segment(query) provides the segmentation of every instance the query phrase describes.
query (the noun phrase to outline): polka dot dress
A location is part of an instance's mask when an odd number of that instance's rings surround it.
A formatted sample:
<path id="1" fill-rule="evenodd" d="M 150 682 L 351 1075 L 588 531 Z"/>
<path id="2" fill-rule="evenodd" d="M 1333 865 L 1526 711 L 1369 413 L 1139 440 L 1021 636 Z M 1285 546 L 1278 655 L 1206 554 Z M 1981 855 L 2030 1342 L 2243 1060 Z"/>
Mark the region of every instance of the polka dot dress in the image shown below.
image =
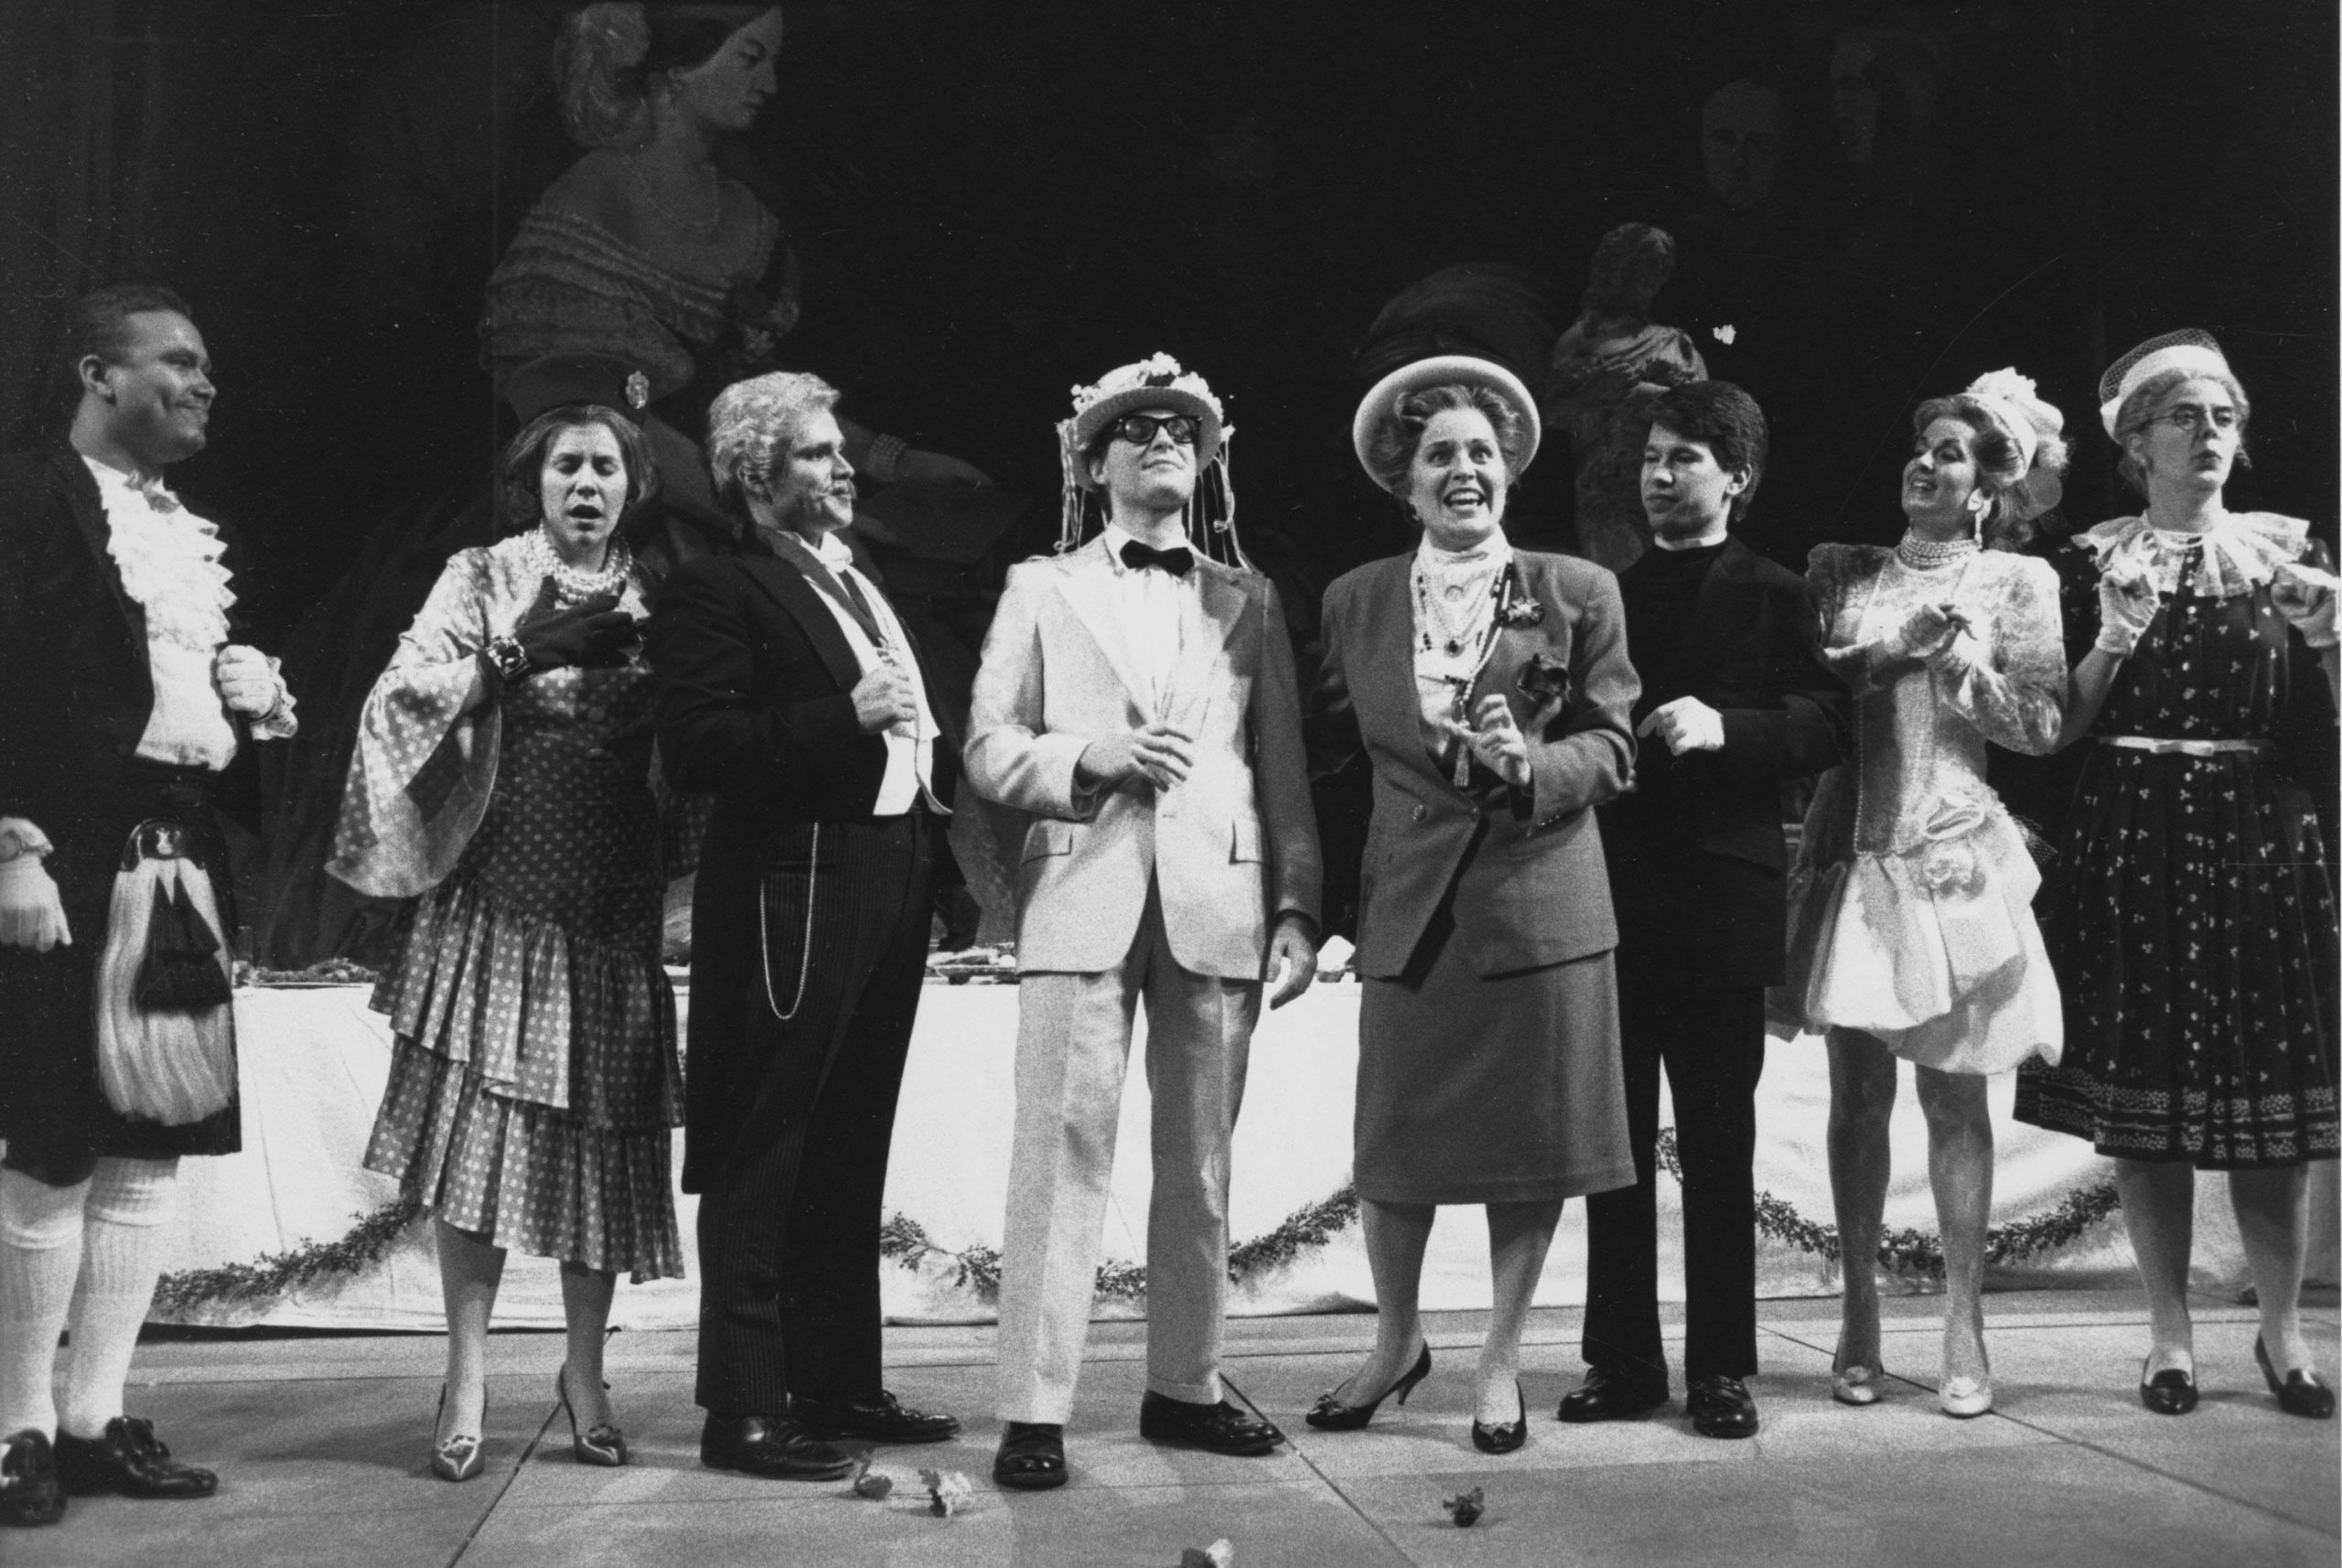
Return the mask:
<path id="1" fill-rule="evenodd" d="M 671 1129 L 682 1117 L 672 995 L 660 961 L 662 883 L 658 810 L 650 785 L 651 682 L 646 670 L 552 671 L 504 689 L 495 791 L 455 871 L 414 906 L 402 962 L 381 980 L 374 1000 L 398 1035 L 391 1079 L 364 1163 L 396 1178 L 445 1221 L 526 1253 L 628 1272 L 636 1280 L 682 1275 L 670 1174 Z"/>
<path id="2" fill-rule="evenodd" d="M 2048 893 L 2046 933 L 2065 995 L 2066 1058 L 2056 1070 L 2030 1062 L 2019 1080 L 2018 1119 L 2090 1139 L 2102 1155 L 2230 1169 L 2284 1165 L 2337 1155 L 2337 917 L 2325 844 L 2304 783 L 2320 768 L 2331 774 L 2332 717 L 2317 671 L 2261 586 L 2221 598 L 2196 594 L 2190 570 L 2118 676 L 2093 733 Z M 2104 736 L 2261 741 L 2260 749 L 2194 757 L 2094 744 Z M 2096 633 L 2096 573 L 2086 564 L 2066 575 L 2070 646 L 2086 650 Z"/>

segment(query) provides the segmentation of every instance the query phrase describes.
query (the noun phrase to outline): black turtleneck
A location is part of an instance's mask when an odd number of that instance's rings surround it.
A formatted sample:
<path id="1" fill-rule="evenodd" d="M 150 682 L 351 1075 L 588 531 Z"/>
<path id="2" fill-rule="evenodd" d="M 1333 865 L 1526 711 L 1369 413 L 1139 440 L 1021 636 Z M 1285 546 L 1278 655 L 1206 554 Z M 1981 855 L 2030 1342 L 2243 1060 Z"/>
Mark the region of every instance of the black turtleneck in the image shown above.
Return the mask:
<path id="1" fill-rule="evenodd" d="M 1634 713 L 1637 719 L 1684 693 L 1681 681 L 1672 667 L 1673 655 L 1708 571 L 1725 545 L 1723 542 L 1674 552 L 1653 547 L 1629 569 L 1623 588 L 1630 660 L 1642 683 L 1642 693 Z"/>

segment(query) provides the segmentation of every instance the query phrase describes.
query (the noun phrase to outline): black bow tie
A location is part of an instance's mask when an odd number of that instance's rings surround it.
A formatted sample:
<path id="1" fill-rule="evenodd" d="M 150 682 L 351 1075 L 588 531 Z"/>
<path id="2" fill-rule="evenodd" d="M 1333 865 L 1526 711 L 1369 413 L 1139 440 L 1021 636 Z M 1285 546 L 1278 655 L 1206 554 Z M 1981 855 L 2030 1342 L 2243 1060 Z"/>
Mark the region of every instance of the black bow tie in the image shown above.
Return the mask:
<path id="1" fill-rule="evenodd" d="M 1194 554 L 1190 549 L 1181 545 L 1161 550 L 1135 541 L 1128 541 L 1122 546 L 1121 557 L 1128 569 L 1140 570 L 1155 566 L 1176 577 L 1185 577 L 1194 566 Z"/>

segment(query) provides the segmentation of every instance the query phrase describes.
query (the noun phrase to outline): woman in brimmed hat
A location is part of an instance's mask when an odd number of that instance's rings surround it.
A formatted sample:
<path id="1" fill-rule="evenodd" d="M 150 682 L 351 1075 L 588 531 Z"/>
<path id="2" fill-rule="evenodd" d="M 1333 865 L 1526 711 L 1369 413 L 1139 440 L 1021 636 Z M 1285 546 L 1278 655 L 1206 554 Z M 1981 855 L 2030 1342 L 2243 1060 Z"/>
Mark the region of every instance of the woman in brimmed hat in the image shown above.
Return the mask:
<path id="1" fill-rule="evenodd" d="M 2067 1056 L 2054 1069 L 2030 1067 L 2019 1082 L 2019 1119 L 2086 1138 L 2114 1161 L 2122 1210 L 2150 1305 L 2152 1347 L 2141 1369 L 2140 1398 L 2152 1412 L 2183 1414 L 2197 1403 L 2187 1297 L 2196 1169 L 2224 1169 L 2260 1303 L 2256 1359 L 2284 1411 L 2329 1417 L 2334 1397 L 2314 1370 L 2299 1313 L 2307 1162 L 2337 1158 L 2337 912 L 2311 790 L 2333 799 L 2335 579 L 2304 558 L 2319 551 L 2299 519 L 2227 510 L 2223 488 L 2241 455 L 2251 403 L 2214 340 L 2192 330 L 2154 338 L 2128 353 L 2103 378 L 2101 418 L 2144 511 L 2088 530 L 2068 596 L 2069 645 L 2081 648 L 2064 741 L 2090 740 L 2049 900 L 2051 949 L 2064 980 Z"/>
<path id="2" fill-rule="evenodd" d="M 1479 1361 L 1472 1437 L 1484 1452 L 1509 1452 L 1527 1439 L 1517 1375 L 1520 1333 L 1564 1199 L 1633 1184 L 1610 953 L 1617 939 L 1594 807 L 1627 787 L 1633 754 L 1628 715 L 1640 686 L 1626 656 L 1623 609 L 1610 573 L 1575 558 L 1514 551 L 1502 529 L 1508 496 L 1536 451 L 1540 426 L 1534 402 L 1517 378 L 1488 360 L 1448 355 L 1402 367 L 1368 392 L 1352 426 L 1359 460 L 1423 530 L 1417 551 L 1364 565 L 1334 583 L 1325 597 L 1324 759 L 1338 762 L 1362 746 L 1372 762 L 1375 806 L 1365 855 L 1357 962 L 1363 983 L 1354 1167 L 1380 1315 L 1376 1347 L 1362 1369 L 1320 1399 L 1306 1419 L 1320 1429 L 1363 1427 L 1386 1395 L 1404 1396 L 1430 1369 L 1416 1305 L 1423 1251 L 1437 1204 L 1487 1205 L 1495 1304 Z"/>
<path id="3" fill-rule="evenodd" d="M 2036 755 L 2055 746 L 2066 695 L 2054 571 L 2045 563 L 2002 549 L 2057 499 L 2065 457 L 2061 415 L 2011 370 L 1918 407 L 1901 492 L 1907 530 L 1898 546 L 1822 545 L 1812 552 L 1806 578 L 1823 623 L 1823 657 L 1853 689 L 1856 722 L 1855 758 L 1821 779 L 1789 883 L 1789 934 L 1785 983 L 1769 998 L 1777 1027 L 1826 1035 L 1831 1071 L 1830 1166 L 1844 1266 L 1841 1337 L 1833 1364 L 1833 1397 L 1859 1407 L 1880 1398 L 1880 1311 L 1875 1268 L 1890 1168 L 1888 1130 L 1901 1059 L 1912 1061 L 1928 1130 L 1929 1168 L 1943 1244 L 1947 1296 L 1939 1403 L 1952 1417 L 1981 1416 L 1993 1403 L 1980 1297 L 1994 1159 L 1986 1079 L 2037 1054 L 2055 1060 L 2060 1046 L 2057 992 L 2029 904 L 2040 878 L 2019 830 L 1984 780 L 1987 743 Z"/>
<path id="4" fill-rule="evenodd" d="M 660 800 L 652 779 L 651 677 L 637 654 L 647 585 L 619 532 L 622 519 L 658 495 L 658 475 L 638 426 L 608 406 L 577 403 L 543 411 L 513 441 L 503 462 L 504 506 L 521 532 L 453 557 L 365 704 L 328 872 L 375 897 L 414 898 L 401 958 L 381 978 L 373 1001 L 396 1034 L 392 1070 L 365 1161 L 434 1213 L 448 1329 L 447 1366 L 431 1466 L 445 1480 L 467 1480 L 482 1468 L 487 1332 L 507 1248 L 560 1260 L 569 1340 L 556 1386 L 580 1463 L 622 1466 L 629 1455 L 602 1383 L 602 1353 L 618 1269 L 639 1280 L 682 1274 L 671 1177 L 670 1134 L 682 1112 L 673 997 L 661 961 L 662 871 Z"/>

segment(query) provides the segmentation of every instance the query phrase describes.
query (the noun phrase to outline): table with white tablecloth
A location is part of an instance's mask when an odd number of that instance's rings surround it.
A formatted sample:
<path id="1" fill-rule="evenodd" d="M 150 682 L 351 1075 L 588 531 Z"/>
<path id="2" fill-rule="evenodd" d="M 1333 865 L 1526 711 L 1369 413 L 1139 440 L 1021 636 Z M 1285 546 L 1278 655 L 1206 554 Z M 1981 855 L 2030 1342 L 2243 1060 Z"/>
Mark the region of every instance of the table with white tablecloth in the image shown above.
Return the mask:
<path id="1" fill-rule="evenodd" d="M 184 1161 L 187 1207 L 171 1271 L 213 1268 L 337 1238 L 397 1196 L 394 1184 L 359 1167 L 389 1064 L 390 1036 L 365 987 L 242 988 L 236 997 L 243 1088 L 244 1150 L 236 1155 Z M 1001 1242 L 1010 1149 L 1017 988 L 1011 984 L 926 985 L 901 1096 L 885 1202 L 948 1250 Z M 1348 1175 L 1359 987 L 1326 983 L 1263 1020 L 1256 1036 L 1233 1155 L 1232 1239 L 1256 1236 L 1342 1187 Z M 439 1286 L 426 1227 L 417 1226 L 376 1266 L 263 1302 L 218 1302 L 182 1321 L 432 1331 L 441 1326 Z M 1828 1077 L 1818 1040 L 1771 1044 L 1759 1094 L 1758 1187 L 1820 1224 L 1832 1220 L 1824 1146 Z M 2037 1214 L 2108 1178 L 2108 1165 L 2079 1141 L 2012 1122 L 2013 1076 L 1993 1084 L 1996 1221 Z M 1230 1304 L 1241 1315 L 1363 1307 L 1373 1298 L 1360 1238 L 1355 1224 L 1326 1244 L 1243 1283 Z M 1142 1026 L 1128 1075 L 1104 1256 L 1142 1262 L 1149 1183 Z M 1486 1231 L 1477 1211 L 1443 1210 L 1427 1257 L 1422 1301 L 1432 1309 L 1486 1306 L 1488 1290 Z M 2106 1221 L 2074 1245 L 1996 1274 L 1996 1283 L 2131 1283 L 2130 1259 L 2119 1220 Z M 893 1322 L 983 1321 L 992 1308 L 932 1260 L 924 1269 L 886 1263 L 885 1308 Z M 1921 1120 L 1907 1077 L 1892 1124 L 1896 1170 L 1885 1223 L 1932 1231 Z M 2218 1176 L 2199 1182 L 2197 1273 L 2208 1288 L 2233 1289 L 2243 1281 L 2242 1254 Z M 502 1326 L 559 1324 L 558 1273 L 552 1262 L 513 1257 L 496 1314 Z M 614 1320 L 637 1328 L 685 1326 L 695 1319 L 696 1279 L 620 1285 Z M 1759 1290 L 1767 1296 L 1825 1294 L 1837 1289 L 1836 1270 L 1815 1254 L 1770 1240 L 1759 1246 Z M 1542 1305 L 1584 1299 L 1584 1204 L 1570 1204 L 1537 1296 Z M 2334 1278 L 2333 1164 L 2321 1166 L 2312 1277 Z M 1673 1179 L 1660 1176 L 1662 1294 L 1681 1294 Z M 690 1269 L 694 1199 L 678 1197 Z M 1101 1299 L 1100 1316 L 1136 1315 L 1144 1305 Z"/>

